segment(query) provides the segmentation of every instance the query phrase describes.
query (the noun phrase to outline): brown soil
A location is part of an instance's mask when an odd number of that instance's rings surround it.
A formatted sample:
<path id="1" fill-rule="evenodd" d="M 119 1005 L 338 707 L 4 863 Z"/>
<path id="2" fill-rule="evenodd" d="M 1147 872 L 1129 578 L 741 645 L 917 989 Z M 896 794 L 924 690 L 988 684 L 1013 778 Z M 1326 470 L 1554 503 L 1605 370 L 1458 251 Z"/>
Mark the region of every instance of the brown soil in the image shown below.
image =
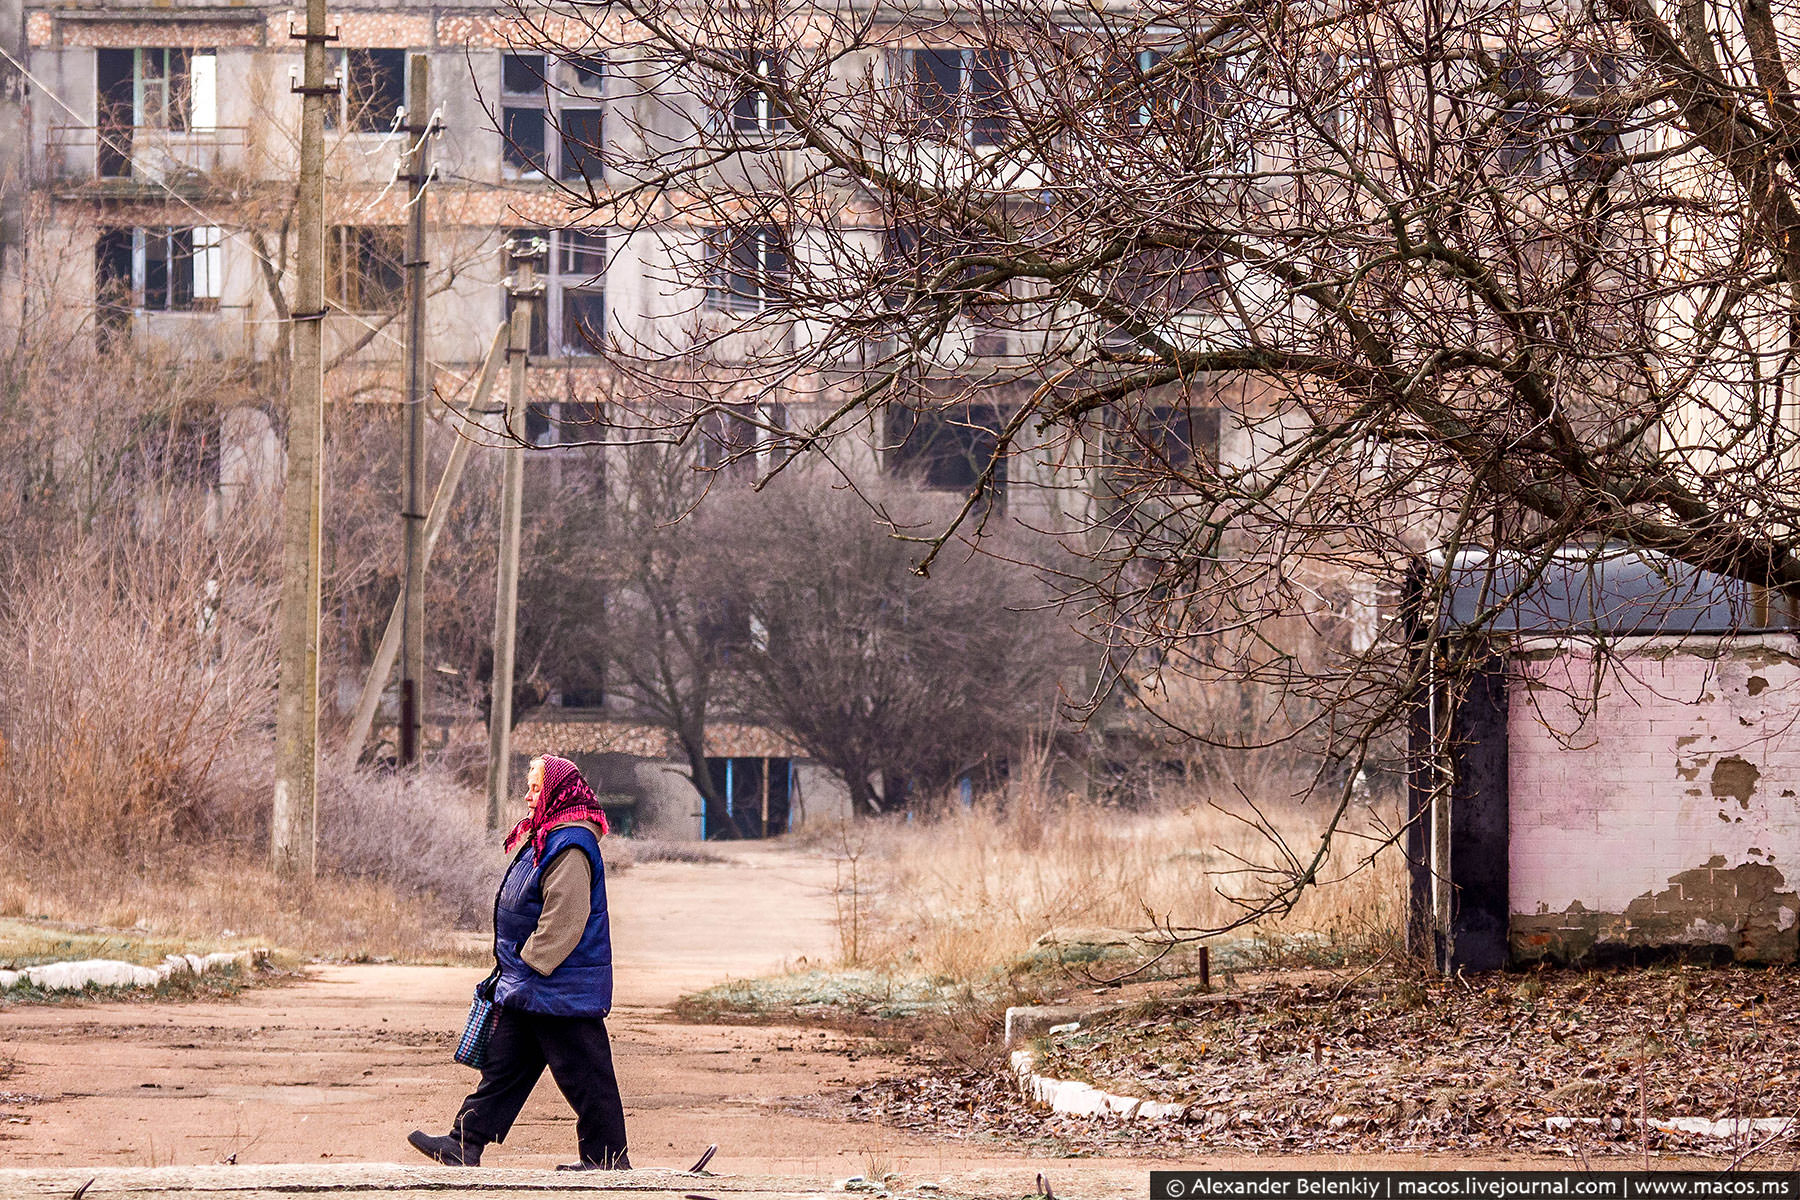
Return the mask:
<path id="1" fill-rule="evenodd" d="M 16 1063 L 0 1084 L 0 1162 L 9 1167 L 144 1166 L 219 1163 L 412 1162 L 404 1137 L 414 1126 L 442 1132 L 475 1076 L 449 1060 L 479 970 L 385 965 L 329 965 L 288 986 L 252 989 L 231 1000 L 162 1004 L 85 1002 L 0 1009 L 0 1065 Z M 831 1177 L 898 1171 L 910 1179 L 940 1179 L 974 1194 L 1024 1195 L 1042 1169 L 1064 1194 L 1142 1196 L 1151 1165 L 1232 1165 L 1232 1160 L 1186 1148 L 1155 1158 L 1046 1161 L 1056 1149 L 1013 1141 L 967 1141 L 946 1127 L 906 1129 L 853 1120 L 857 1087 L 903 1069 L 874 1042 L 836 1032 L 771 1025 L 693 1025 L 674 1020 L 667 1009 L 681 994 L 710 984 L 835 957 L 831 861 L 781 846 L 731 847 L 725 864 L 643 864 L 611 881 L 619 1003 L 610 1024 L 637 1165 L 685 1168 L 709 1142 L 721 1146 L 711 1168 L 722 1172 Z M 548 1081 L 535 1094 L 508 1142 L 489 1151 L 493 1166 L 542 1167 L 574 1156 L 573 1118 Z M 1283 1167 L 1352 1166 L 1345 1158 L 1319 1155 L 1282 1159 Z M 1422 1165 L 1416 1155 L 1355 1159 L 1357 1166 Z M 1458 1159 L 1457 1166 L 1524 1165 L 1528 1159 Z M 1271 1166 L 1269 1159 L 1238 1158 L 1235 1165 Z"/>

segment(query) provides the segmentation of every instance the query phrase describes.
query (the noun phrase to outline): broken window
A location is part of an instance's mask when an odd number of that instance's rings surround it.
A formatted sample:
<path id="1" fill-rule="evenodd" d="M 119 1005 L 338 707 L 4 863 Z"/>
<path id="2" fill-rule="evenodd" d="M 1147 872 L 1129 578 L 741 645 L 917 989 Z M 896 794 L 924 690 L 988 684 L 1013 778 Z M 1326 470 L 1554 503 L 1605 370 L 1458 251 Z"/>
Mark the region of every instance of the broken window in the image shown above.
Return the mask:
<path id="1" fill-rule="evenodd" d="M 914 127 L 920 134 L 976 144 L 995 144 L 1004 137 L 1008 124 L 1007 80 L 1012 64 L 1011 52 L 996 49 L 920 48 L 901 52 L 900 73 L 908 88 Z"/>
<path id="2" fill-rule="evenodd" d="M 1006 487 L 1006 459 L 997 457 L 1003 414 L 996 406 L 974 404 L 922 411 L 902 406 L 890 406 L 887 413 L 887 466 L 891 473 L 908 478 L 924 488 L 968 493 L 976 487 L 982 476 L 992 466 L 992 501 L 1003 506 Z"/>
<path id="3" fill-rule="evenodd" d="M 102 177 L 129 177 L 134 135 L 136 130 L 213 131 L 217 125 L 216 56 L 214 50 L 179 47 L 103 48 L 96 50 L 96 128 L 98 139 L 97 172 Z"/>
<path id="4" fill-rule="evenodd" d="M 889 306 L 899 308 L 918 296 L 934 299 L 965 290 L 969 313 L 983 307 L 1005 307 L 1006 285 L 974 282 L 995 263 L 1006 263 L 1017 257 L 983 231 L 959 229 L 942 224 L 898 219 L 884 232 L 880 271 L 883 277 L 882 295 Z"/>
<path id="5" fill-rule="evenodd" d="M 404 229 L 399 226 L 333 226 L 327 231 L 327 299 L 350 312 L 375 313 L 396 311 L 403 300 L 405 288 L 404 257 Z"/>
<path id="6" fill-rule="evenodd" d="M 1543 169 L 1544 135 L 1547 113 L 1542 102 L 1516 95 L 1541 90 L 1545 84 L 1545 73 L 1542 61 L 1534 55 L 1514 54 L 1503 60 L 1497 83 L 1502 95 L 1496 122 L 1498 145 L 1495 164 L 1503 173 L 1533 175 Z"/>
<path id="7" fill-rule="evenodd" d="M 1158 48 L 1142 48 L 1135 51 L 1106 55 L 1096 82 L 1102 119 L 1107 128 L 1140 133 L 1153 131 L 1167 134 L 1187 130 L 1208 119 L 1220 98 L 1217 84 L 1191 61 L 1177 57 L 1174 51 Z"/>
<path id="8" fill-rule="evenodd" d="M 1622 152 L 1618 121 L 1603 116 L 1581 115 L 1570 119 L 1571 131 L 1567 139 L 1572 171 L 1578 178 L 1593 178 L 1606 170 L 1609 161 Z M 1604 96 L 1618 85 L 1621 75 L 1619 60 L 1613 55 L 1587 53 L 1576 56 L 1571 84 L 1571 96 L 1581 100 L 1593 100 Z"/>
<path id="9" fill-rule="evenodd" d="M 769 85 L 779 85 L 784 77 L 780 58 L 770 52 L 744 51 L 740 55 L 742 77 L 732 83 L 733 92 L 729 112 L 730 128 L 742 134 L 770 133 L 787 127 L 769 90 Z"/>
<path id="10" fill-rule="evenodd" d="M 595 54 L 578 54 L 560 58 L 534 53 L 503 53 L 501 65 L 501 99 L 499 128 L 503 141 L 503 167 L 509 175 L 535 174 L 558 179 L 598 182 L 603 172 L 604 95 L 605 59 Z"/>
<path id="11" fill-rule="evenodd" d="M 95 272 L 96 327 L 101 350 L 112 348 L 129 329 L 134 306 L 134 287 L 135 231 L 128 228 L 111 228 L 101 231 L 96 243 Z"/>
<path id="12" fill-rule="evenodd" d="M 529 352 L 536 357 L 587 357 L 602 354 L 607 328 L 605 280 L 608 248 L 607 232 L 599 229 L 577 228 L 560 230 L 515 229 L 508 232 L 508 238 L 534 237 L 544 239 L 549 252 L 541 264 L 542 303 L 534 308 Z M 506 312 L 510 318 L 513 303 L 509 295 Z"/>
<path id="13" fill-rule="evenodd" d="M 397 127 L 397 113 L 406 105 L 407 52 L 403 49 L 381 48 L 347 48 L 334 54 L 334 63 L 339 82 L 338 105 L 327 105 L 327 128 L 341 127 L 353 132 L 387 132 Z"/>
<path id="14" fill-rule="evenodd" d="M 554 300 L 558 318 L 554 332 L 561 352 L 566 355 L 584 356 L 600 354 L 606 330 L 605 274 L 607 263 L 607 239 L 604 231 L 588 230 L 560 230 L 556 240 L 555 269 L 550 280 L 549 297 Z"/>
<path id="15" fill-rule="evenodd" d="M 1117 265 L 1107 290 L 1109 299 L 1130 315 L 1109 320 L 1102 338 L 1109 345 L 1130 346 L 1146 331 L 1153 336 L 1170 336 L 1169 319 L 1217 309 L 1227 287 L 1223 256 L 1212 249 L 1155 248 L 1128 253 Z"/>
<path id="16" fill-rule="evenodd" d="M 1152 476 L 1159 478 L 1170 469 L 1179 471 L 1198 465 L 1217 464 L 1220 413 L 1219 408 L 1180 401 L 1143 406 L 1115 418 L 1110 433 L 1111 459 L 1115 463 L 1148 467 Z"/>
<path id="17" fill-rule="evenodd" d="M 97 321 L 103 331 L 125 329 L 131 311 L 194 311 L 217 306 L 221 276 L 222 230 L 217 227 L 134 228 L 104 230 L 96 242 L 96 287 Z"/>
<path id="18" fill-rule="evenodd" d="M 758 225 L 732 229 L 713 228 L 705 232 L 705 244 L 707 259 L 707 307 L 719 310 L 758 311 L 779 300 L 789 274 L 790 264 L 786 232 L 774 225 Z"/>

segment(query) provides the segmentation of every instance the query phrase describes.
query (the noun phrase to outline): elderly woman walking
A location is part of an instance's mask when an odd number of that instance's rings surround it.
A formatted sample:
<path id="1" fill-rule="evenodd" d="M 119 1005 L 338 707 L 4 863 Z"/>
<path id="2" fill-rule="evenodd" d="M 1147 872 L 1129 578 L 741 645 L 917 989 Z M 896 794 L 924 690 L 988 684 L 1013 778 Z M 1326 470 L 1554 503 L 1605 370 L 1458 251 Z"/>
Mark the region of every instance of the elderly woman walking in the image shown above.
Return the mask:
<path id="1" fill-rule="evenodd" d="M 500 1011 L 484 1056 L 480 1084 L 464 1101 L 449 1134 L 438 1137 L 414 1130 L 408 1142 L 427 1156 L 449 1165 L 479 1166 L 484 1146 L 504 1139 L 546 1066 L 576 1114 L 580 1161 L 558 1169 L 629 1169 L 624 1116 L 604 1020 L 612 1005 L 612 960 L 600 839 L 608 832 L 600 803 L 572 761 L 546 755 L 531 762 L 526 816 L 508 834 L 506 849 L 520 848 L 502 881 L 495 903 L 495 999 Z"/>

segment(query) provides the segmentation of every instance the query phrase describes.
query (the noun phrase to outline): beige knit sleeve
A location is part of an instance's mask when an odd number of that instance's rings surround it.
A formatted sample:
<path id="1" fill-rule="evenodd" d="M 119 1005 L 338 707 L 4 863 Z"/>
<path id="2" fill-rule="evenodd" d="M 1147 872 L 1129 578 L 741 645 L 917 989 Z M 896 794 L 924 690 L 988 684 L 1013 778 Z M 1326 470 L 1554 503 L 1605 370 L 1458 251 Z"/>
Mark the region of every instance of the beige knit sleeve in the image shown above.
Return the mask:
<path id="1" fill-rule="evenodd" d="M 521 958 L 537 974 L 548 976 L 564 961 L 580 942 L 590 911 L 592 875 L 587 855 L 579 849 L 571 848 L 559 854 L 544 873 L 542 888 L 544 901 L 537 927 L 522 947 Z"/>

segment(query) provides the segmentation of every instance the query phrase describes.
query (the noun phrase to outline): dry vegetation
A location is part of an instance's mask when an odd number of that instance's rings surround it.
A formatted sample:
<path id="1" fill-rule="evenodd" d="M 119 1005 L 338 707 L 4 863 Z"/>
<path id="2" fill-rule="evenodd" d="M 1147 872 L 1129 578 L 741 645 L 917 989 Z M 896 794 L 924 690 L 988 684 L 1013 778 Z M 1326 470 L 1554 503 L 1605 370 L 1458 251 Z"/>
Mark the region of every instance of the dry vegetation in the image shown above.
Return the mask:
<path id="1" fill-rule="evenodd" d="M 213 488 L 220 409 L 256 394 L 237 368 L 143 350 L 108 359 L 76 345 L 14 347 L 0 372 L 0 916 L 121 930 L 200 948 L 245 942 L 340 957 L 460 958 L 467 931 L 485 922 L 498 855 L 469 813 L 479 801 L 474 790 L 444 774 L 403 786 L 364 772 L 329 778 L 322 797 L 321 880 L 300 896 L 265 867 L 273 686 L 274 496 L 263 490 Z"/>
<path id="2" fill-rule="evenodd" d="M 972 982 L 1062 964 L 1079 970 L 1123 930 L 1173 929 L 1183 935 L 1228 925 L 1243 913 L 1231 898 L 1254 880 L 1254 865 L 1281 857 L 1270 831 L 1301 847 L 1317 833 L 1323 819 L 1303 807 L 1267 810 L 1273 827 L 1258 828 L 1248 805 L 1213 804 L 1196 790 L 1165 798 L 1163 807 L 1145 812 L 1072 799 L 1057 803 L 1032 795 L 1011 804 L 953 808 L 920 823 L 858 827 L 838 833 L 833 846 L 843 863 L 839 901 L 844 957 L 908 973 Z M 1285 947 L 1307 956 L 1336 959 L 1382 953 L 1397 942 L 1404 912 L 1404 872 L 1400 854 L 1391 848 L 1363 865 L 1394 818 L 1365 807 L 1348 836 L 1341 830 L 1325 884 L 1306 893 L 1292 913 L 1232 932 L 1232 939 L 1251 937 L 1272 953 Z M 1154 936 L 1148 949 L 1141 943 L 1117 945 L 1112 957 L 1141 960 L 1155 954 Z M 1088 967 L 1090 974 L 1112 976 L 1131 963 L 1122 961 Z M 1159 965 L 1191 961 L 1178 952 Z"/>

